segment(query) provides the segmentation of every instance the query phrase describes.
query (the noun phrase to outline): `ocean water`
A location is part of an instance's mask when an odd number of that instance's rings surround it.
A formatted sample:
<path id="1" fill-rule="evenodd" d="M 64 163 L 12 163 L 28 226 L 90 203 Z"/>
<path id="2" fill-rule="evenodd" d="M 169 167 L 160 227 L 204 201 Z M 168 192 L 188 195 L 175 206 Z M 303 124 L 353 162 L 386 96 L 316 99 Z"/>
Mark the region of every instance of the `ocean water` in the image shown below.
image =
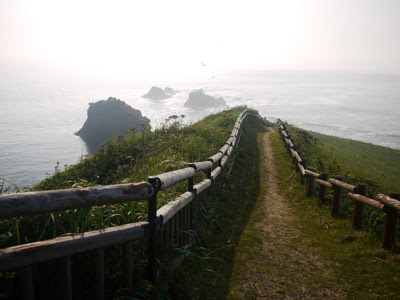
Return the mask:
<path id="1" fill-rule="evenodd" d="M 137 109 L 150 119 L 152 127 L 158 126 L 169 116 L 174 114 L 186 116 L 186 123 L 194 122 L 217 110 L 194 111 L 183 106 L 191 90 L 203 88 L 206 94 L 225 99 L 228 106 L 245 105 L 257 109 L 261 115 L 272 121 L 278 118 L 305 129 L 346 138 L 363 141 L 400 150 L 400 75 L 390 75 L 302 72 L 281 72 L 238 72 L 197 78 L 196 80 L 173 82 L 134 82 L 123 84 L 67 84 L 53 80 L 49 82 L 34 81 L 27 83 L 9 82 L 0 86 L 0 178 L 6 178 L 6 184 L 14 184 L 21 188 L 30 186 L 54 173 L 56 167 L 77 163 L 82 157 L 91 153 L 86 144 L 78 137 L 73 134 L 82 127 L 86 119 L 88 103 L 106 99 L 111 96 L 122 100 Z M 141 98 L 154 85 L 161 87 L 169 86 L 178 92 L 171 98 L 159 102 Z"/>

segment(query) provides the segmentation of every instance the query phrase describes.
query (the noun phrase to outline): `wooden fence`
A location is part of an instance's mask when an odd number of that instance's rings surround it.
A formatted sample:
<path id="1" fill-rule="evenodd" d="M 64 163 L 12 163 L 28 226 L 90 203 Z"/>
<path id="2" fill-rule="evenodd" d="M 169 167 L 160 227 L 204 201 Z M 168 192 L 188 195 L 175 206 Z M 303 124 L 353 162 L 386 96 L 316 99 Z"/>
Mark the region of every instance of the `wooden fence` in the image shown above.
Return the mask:
<path id="1" fill-rule="evenodd" d="M 96 299 L 104 299 L 105 295 L 104 278 L 104 247 L 123 244 L 124 287 L 132 290 L 132 241 L 148 237 L 148 272 L 149 280 L 154 283 L 156 279 L 156 262 L 157 248 L 164 248 L 168 245 L 187 245 L 189 241 L 187 236 L 177 233 L 183 230 L 193 229 L 194 220 L 199 210 L 200 202 L 208 193 L 212 185 L 221 174 L 233 150 L 238 143 L 240 138 L 242 123 L 249 113 L 245 110 L 238 117 L 230 137 L 220 150 L 206 161 L 190 163 L 186 168 L 149 177 L 147 182 L 114 185 L 38 192 L 32 192 L 0 195 L 0 218 L 8 218 L 46 213 L 142 200 L 148 200 L 148 220 L 94 231 L 60 237 L 48 240 L 0 249 L 0 272 L 13 270 L 21 268 L 23 299 L 34 299 L 34 288 L 32 274 L 32 265 L 57 259 L 61 262 L 60 271 L 63 277 L 62 288 L 62 296 L 66 299 L 72 299 L 71 267 L 70 256 L 89 251 L 94 250 L 96 263 Z M 188 191 L 157 210 L 157 193 L 184 181 L 188 181 Z M 194 175 L 201 171 L 207 172 L 207 178 L 199 183 L 194 184 Z"/>
<path id="2" fill-rule="evenodd" d="M 285 125 L 282 121 L 278 120 L 278 126 L 280 135 L 296 168 L 296 170 L 300 175 L 300 183 L 306 185 L 306 196 L 311 197 L 315 194 L 315 184 L 319 184 L 318 193 L 318 199 L 324 200 L 328 188 L 333 190 L 331 210 L 331 215 L 335 217 L 339 216 L 340 212 L 342 194 L 344 190 L 348 190 L 347 197 L 355 201 L 352 222 L 353 229 L 361 229 L 362 223 L 364 206 L 367 205 L 385 213 L 386 215 L 382 240 L 382 247 L 388 249 L 392 249 L 396 244 L 398 225 L 398 217 L 400 209 L 400 192 L 389 192 L 389 195 L 378 194 L 375 199 L 366 198 L 367 190 L 367 183 L 359 183 L 355 186 L 343 182 L 344 178 L 340 176 L 333 178 L 329 178 L 329 174 L 326 173 L 318 174 L 314 168 L 308 166 L 308 160 L 302 157 L 300 147 L 295 142 L 289 133 Z"/>

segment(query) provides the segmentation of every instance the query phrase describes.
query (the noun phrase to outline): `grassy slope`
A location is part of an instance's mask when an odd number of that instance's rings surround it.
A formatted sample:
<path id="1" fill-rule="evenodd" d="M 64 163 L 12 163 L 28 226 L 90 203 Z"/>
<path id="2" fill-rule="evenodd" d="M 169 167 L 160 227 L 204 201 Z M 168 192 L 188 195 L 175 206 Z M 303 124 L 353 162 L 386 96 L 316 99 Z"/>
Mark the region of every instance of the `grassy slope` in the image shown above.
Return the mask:
<path id="1" fill-rule="evenodd" d="M 396 150 L 372 144 L 346 139 L 325 135 L 313 132 L 309 132 L 293 127 L 289 126 L 289 130 L 296 142 L 301 143 L 301 149 L 305 152 L 304 156 L 310 159 L 310 165 L 317 168 L 318 171 L 323 171 L 331 173 L 332 175 L 341 173 L 348 176 L 348 179 L 355 182 L 364 180 L 373 185 L 377 186 L 373 189 L 373 193 L 383 193 L 387 194 L 389 190 L 400 190 L 400 154 L 400 150 Z"/>
<path id="2" fill-rule="evenodd" d="M 374 233 L 352 231 L 351 226 L 351 221 L 347 219 L 333 219 L 327 207 L 319 204 L 315 198 L 304 198 L 304 187 L 298 184 L 298 175 L 294 173 L 290 160 L 285 158 L 282 142 L 276 133 L 274 140 L 274 152 L 278 158 L 278 168 L 281 191 L 292 201 L 295 213 L 301 218 L 300 229 L 311 238 L 309 244 L 320 250 L 320 254 L 338 263 L 334 265 L 336 281 L 348 284 L 347 297 L 351 299 L 370 299 L 383 298 L 396 299 L 400 293 L 400 255 L 393 252 L 382 250 L 379 238 Z M 359 146 L 358 141 L 354 144 Z"/>
<path id="3" fill-rule="evenodd" d="M 143 134 L 131 134 L 122 139 L 111 141 L 91 157 L 86 158 L 76 165 L 66 166 L 64 171 L 58 171 L 51 177 L 34 186 L 31 190 L 42 190 L 59 189 L 75 187 L 145 181 L 150 176 L 178 169 L 187 166 L 188 162 L 202 161 L 215 154 L 223 145 L 229 137 L 237 117 L 245 107 L 237 107 L 220 113 L 208 116 L 202 120 L 189 126 L 182 126 L 178 119 L 171 118 L 162 128 Z M 3 234 L 0 238 L 0 247 L 2 247 L 53 238 L 66 233 L 78 233 L 138 221 L 146 218 L 147 205 L 144 200 L 140 202 L 128 203 L 42 215 L 1 221 L 0 228 Z M 182 183 L 158 194 L 159 207 L 172 200 L 187 189 L 186 184 Z M 196 182 L 200 181 L 205 175 L 200 173 L 196 178 Z"/>
<path id="4" fill-rule="evenodd" d="M 334 154 L 346 167 L 349 170 L 353 173 L 366 178 L 370 178 L 377 182 L 381 186 L 380 191 L 386 193 L 390 190 L 400 190 L 400 168 L 398 167 L 400 164 L 400 150 L 396 150 L 371 144 L 324 135 L 312 132 L 311 134 L 322 142 L 324 148 L 330 153 Z"/>
<path id="5" fill-rule="evenodd" d="M 192 161 L 203 161 L 218 151 L 229 137 L 237 117 L 245 107 L 237 107 L 230 110 L 209 116 L 194 124 L 187 126 L 182 126 L 178 117 L 170 118 L 162 128 L 143 134 L 131 134 L 122 139 L 111 141 L 91 157 L 86 158 L 76 165 L 72 166 L 66 166 L 64 171 L 58 171 L 51 177 L 36 185 L 32 190 L 44 190 L 126 182 L 139 182 L 147 179 L 147 177 L 180 168 Z M 83 232 L 132 222 L 146 218 L 147 205 L 145 200 L 140 202 L 128 203 L 68 211 L 0 221 L 0 247 L 3 247 L 53 238 L 68 233 Z M 74 292 L 81 293 L 83 298 L 89 297 L 93 287 L 92 268 L 93 253 L 87 253 L 80 255 L 72 256 L 72 265 Z M 113 291 L 117 290 L 121 285 L 121 262 L 120 255 L 122 250 L 120 246 L 106 248 L 106 289 Z M 57 293 L 56 280 L 49 280 L 48 276 L 55 277 L 57 265 L 56 261 L 48 264 L 41 264 L 35 271 L 35 285 L 41 286 L 39 298 L 46 299 Z M 134 257 L 135 279 L 140 283 L 145 265 L 145 258 L 143 241 L 136 241 L 134 247 Z M 173 199 L 187 189 L 187 183 L 182 183 L 159 194 L 159 206 Z M 16 281 L 9 278 L 7 274 L 0 274 L 0 291 L 18 289 Z M 195 179 L 195 183 L 199 182 L 205 175 L 200 173 Z M 45 289 L 39 284 L 48 282 Z"/>
<path id="6" fill-rule="evenodd" d="M 347 219 L 334 219 L 330 216 L 330 212 L 325 205 L 320 205 L 315 198 L 309 199 L 304 197 L 304 187 L 298 183 L 298 176 L 294 171 L 279 136 L 276 132 L 272 137 L 273 146 L 278 170 L 280 192 L 286 196 L 292 204 L 291 209 L 299 218 L 296 227 L 307 237 L 306 241 L 315 253 L 311 253 L 335 262 L 332 266 L 332 281 L 346 287 L 345 294 L 347 298 L 354 299 L 364 298 L 369 299 L 383 298 L 394 299 L 400 294 L 400 255 L 394 252 L 382 250 L 379 237 L 375 233 L 363 231 L 359 232 L 351 230 L 351 222 Z M 259 163 L 261 147 L 261 137 L 264 133 L 264 129 L 254 124 L 248 125 L 242 141 L 237 152 L 232 175 L 226 179 L 228 184 L 234 184 L 234 189 L 230 190 L 226 185 L 226 197 L 223 202 L 219 203 L 219 213 L 221 228 L 208 241 L 208 247 L 215 252 L 220 260 L 215 261 L 213 267 L 220 275 L 210 276 L 205 280 L 198 282 L 204 299 L 223 299 L 233 297 L 230 290 L 237 280 L 246 280 L 246 261 L 240 261 L 237 253 L 246 253 L 246 256 L 260 261 L 260 269 L 266 274 L 270 274 L 271 265 L 263 262 L 268 260 L 268 254 L 262 252 L 263 245 L 256 226 L 263 214 L 259 210 L 264 189 L 259 183 Z M 252 294 L 246 294 L 247 299 L 257 298 L 256 286 Z M 297 243 L 303 243 L 303 241 L 293 241 L 291 246 L 296 248 Z M 295 290 L 296 284 L 292 283 L 286 287 Z M 356 141 L 354 148 L 359 150 L 360 144 Z M 329 289 L 329 281 L 324 283 Z M 378 180 L 373 176 L 371 180 Z M 324 147 L 320 145 L 322 152 Z M 315 154 L 315 162 L 318 161 Z M 336 158 L 335 163 L 340 161 Z"/>

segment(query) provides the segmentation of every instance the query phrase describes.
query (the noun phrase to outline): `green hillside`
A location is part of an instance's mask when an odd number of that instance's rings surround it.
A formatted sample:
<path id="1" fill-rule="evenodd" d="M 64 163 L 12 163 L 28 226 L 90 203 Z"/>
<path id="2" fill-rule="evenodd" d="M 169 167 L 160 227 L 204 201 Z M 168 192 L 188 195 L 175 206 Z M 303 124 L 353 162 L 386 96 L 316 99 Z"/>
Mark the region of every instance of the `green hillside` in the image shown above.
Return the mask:
<path id="1" fill-rule="evenodd" d="M 383 193 L 387 194 L 389 190 L 400 190 L 400 151 L 372 144 L 312 132 L 289 126 L 289 130 L 296 142 L 300 142 L 300 148 L 303 152 L 303 157 L 309 158 L 309 166 L 313 166 L 320 172 L 328 172 L 333 176 L 339 174 L 347 176 L 347 181 L 355 184 L 359 181 L 363 181 L 369 183 L 371 193 Z"/>

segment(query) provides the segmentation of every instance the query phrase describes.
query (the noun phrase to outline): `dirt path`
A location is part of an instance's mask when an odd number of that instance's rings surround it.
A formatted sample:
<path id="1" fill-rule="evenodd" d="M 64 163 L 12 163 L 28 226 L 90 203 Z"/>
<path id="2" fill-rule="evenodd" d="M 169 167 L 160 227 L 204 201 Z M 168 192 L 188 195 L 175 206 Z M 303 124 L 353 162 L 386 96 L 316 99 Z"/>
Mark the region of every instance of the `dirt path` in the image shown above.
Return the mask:
<path id="1" fill-rule="evenodd" d="M 263 136 L 263 151 L 260 164 L 261 184 L 263 188 L 263 200 L 256 213 L 259 214 L 256 222 L 250 222 L 245 230 L 242 239 L 246 239 L 246 232 L 252 232 L 257 231 L 262 242 L 262 246 L 252 252 L 238 251 L 235 260 L 245 264 L 246 274 L 235 274 L 230 288 L 232 298 L 238 298 L 275 299 L 344 299 L 343 287 L 337 286 L 332 281 L 332 263 L 319 255 L 319 249 L 315 249 L 308 244 L 309 239 L 298 229 L 297 219 L 292 213 L 288 201 L 278 193 L 277 175 L 271 145 L 270 138 L 273 128 Z"/>

